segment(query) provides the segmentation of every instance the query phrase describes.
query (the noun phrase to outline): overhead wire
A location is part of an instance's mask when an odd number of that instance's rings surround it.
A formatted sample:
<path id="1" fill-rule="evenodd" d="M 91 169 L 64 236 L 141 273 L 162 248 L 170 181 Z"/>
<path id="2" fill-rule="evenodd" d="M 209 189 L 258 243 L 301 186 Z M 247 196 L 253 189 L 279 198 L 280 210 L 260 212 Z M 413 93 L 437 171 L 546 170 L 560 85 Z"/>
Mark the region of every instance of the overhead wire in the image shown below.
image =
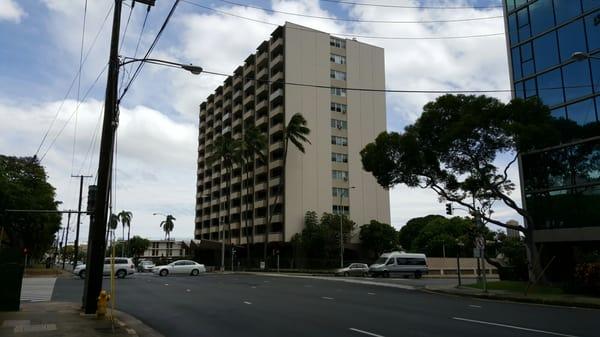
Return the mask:
<path id="1" fill-rule="evenodd" d="M 79 66 L 78 77 L 77 98 L 78 103 L 80 98 L 81 78 L 83 73 L 82 67 L 83 67 L 82 61 L 83 63 L 83 54 L 85 38 L 86 27 L 87 9 L 88 2 L 89 1 L 85 0 L 84 5 L 83 21 L 82 30 L 80 51 Z M 72 155 L 71 166 L 71 174 L 72 176 L 75 163 L 75 156 L 77 140 L 78 116 L 76 112 L 75 119 L 73 137 Z"/>
<path id="2" fill-rule="evenodd" d="M 486 20 L 503 18 L 503 15 L 494 16 L 480 17 L 456 19 L 434 20 L 411 20 L 407 21 L 389 20 L 371 20 L 347 18 L 339 18 L 327 16 L 321 16 L 297 13 L 271 9 L 250 4 L 242 3 L 226 0 L 218 0 L 218 1 L 232 5 L 262 10 L 268 12 L 301 17 L 321 19 L 325 20 L 349 22 L 366 23 L 398 24 L 417 24 L 440 23 L 449 23 L 464 22 Z"/>
<path id="3" fill-rule="evenodd" d="M 62 133 L 73 117 L 78 110 L 81 104 L 87 97 L 106 70 L 108 66 L 108 63 L 104 65 L 104 66 L 95 79 L 87 91 L 82 99 L 77 105 L 73 112 L 55 136 L 50 144 L 44 153 L 39 159 L 40 163 L 45 157 L 53 146 L 58 138 Z"/>
<path id="4" fill-rule="evenodd" d="M 276 80 L 277 81 L 269 80 L 265 80 L 244 76 L 245 81 L 250 80 L 262 83 L 288 85 L 293 86 L 326 89 L 343 89 L 347 91 L 373 92 L 390 93 L 403 93 L 410 94 L 414 93 L 421 94 L 449 94 L 453 93 L 455 94 L 478 93 L 509 93 L 515 91 L 511 89 L 484 89 L 480 90 L 446 89 L 435 90 L 409 89 L 383 89 L 369 88 L 347 87 L 339 87 L 328 85 L 322 85 L 306 83 L 291 82 Z M 580 85 L 576 86 L 568 86 L 541 88 L 537 88 L 537 90 L 555 90 L 565 88 L 573 88 L 590 87 L 590 85 Z M 226 77 L 232 76 L 233 75 L 220 72 L 202 70 L 203 73 Z"/>
<path id="5" fill-rule="evenodd" d="M 59 116 L 60 112 L 71 92 L 74 86 L 75 82 L 78 78 L 80 72 L 78 71 L 75 75 L 68 89 L 55 113 L 51 122 L 44 134 L 40 143 L 34 155 L 37 156 L 39 153 L 51 130 Z M 85 64 L 88 57 L 95 45 L 97 40 L 105 25 L 109 16 L 112 11 L 114 4 L 112 4 L 109 9 L 99 29 L 85 55 L 82 64 Z"/>
<path id="6" fill-rule="evenodd" d="M 325 2 L 335 3 L 348 5 L 361 6 L 375 7 L 392 8 L 420 9 L 436 9 L 443 10 L 466 9 L 483 9 L 502 8 L 502 4 L 498 5 L 480 6 L 476 5 L 472 6 L 455 6 L 441 5 L 437 6 L 429 5 L 416 6 L 412 5 L 393 5 L 385 4 L 369 3 L 352 1 L 342 0 L 319 0 Z"/>
<path id="7" fill-rule="evenodd" d="M 175 0 L 175 1 L 153 41 L 142 59 L 147 59 L 154 48 L 158 42 L 171 18 L 180 1 L 181 0 Z M 118 98 L 117 103 L 121 101 L 139 74 L 145 63 L 140 61 L 132 76 L 123 90 L 121 94 Z"/>
<path id="8" fill-rule="evenodd" d="M 135 4 L 135 1 L 132 1 L 130 6 L 129 7 L 129 12 L 125 27 L 122 34 L 121 41 L 121 42 L 118 49 L 119 50 L 119 54 L 121 54 L 123 47 L 127 34 L 127 32 Z M 124 76 L 121 76 L 121 80 L 119 86 L 120 88 L 123 84 L 124 80 Z"/>
<path id="9" fill-rule="evenodd" d="M 451 40 L 458 39 L 479 38 L 497 36 L 504 36 L 504 32 L 481 34 L 468 35 L 450 36 L 423 36 L 419 37 L 399 36 L 379 36 L 344 33 L 334 33 L 322 32 L 320 33 L 338 36 L 342 36 L 356 38 L 390 40 Z M 217 9 L 199 4 L 189 0 L 180 0 L 183 2 L 194 6 L 225 15 L 235 17 L 246 20 L 273 26 L 280 26 L 280 24 L 270 22 L 252 18 Z M 319 32 L 319 31 L 307 28 L 295 27 L 290 26 L 287 28 L 297 30 L 315 32 Z"/>

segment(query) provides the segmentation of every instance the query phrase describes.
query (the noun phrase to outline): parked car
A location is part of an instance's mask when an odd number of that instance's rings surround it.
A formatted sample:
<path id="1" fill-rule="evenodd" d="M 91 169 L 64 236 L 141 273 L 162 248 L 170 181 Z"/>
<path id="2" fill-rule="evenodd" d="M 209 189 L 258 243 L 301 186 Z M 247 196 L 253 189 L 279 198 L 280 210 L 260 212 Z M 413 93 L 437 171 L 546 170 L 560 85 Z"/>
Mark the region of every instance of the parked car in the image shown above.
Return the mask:
<path id="1" fill-rule="evenodd" d="M 369 268 L 369 274 L 374 277 L 381 276 L 385 277 L 396 276 L 408 276 L 412 275 L 416 278 L 421 278 L 421 276 L 428 273 L 427 261 L 425 254 L 413 254 L 402 252 L 391 252 L 382 254 Z"/>
<path id="2" fill-rule="evenodd" d="M 170 274 L 183 274 L 195 276 L 200 275 L 198 274 L 206 272 L 205 266 L 194 261 L 188 260 L 178 260 L 173 262 L 166 265 L 158 266 L 154 267 L 153 273 L 162 276 L 166 276 Z"/>
<path id="3" fill-rule="evenodd" d="M 344 268 L 337 269 L 335 272 L 336 277 L 337 276 L 368 276 L 369 268 L 367 264 L 359 263 L 353 263 L 348 266 Z"/>
<path id="4" fill-rule="evenodd" d="M 114 257 L 114 264 L 115 276 L 118 278 L 124 278 L 128 275 L 135 274 L 135 266 L 131 258 L 123 257 Z M 83 279 L 85 278 L 86 274 L 86 264 L 81 264 L 76 267 L 73 271 L 73 273 Z M 111 258 L 105 258 L 104 261 L 103 271 L 103 275 L 110 275 L 111 271 Z"/>
<path id="5" fill-rule="evenodd" d="M 137 268 L 138 272 L 152 272 L 155 266 L 157 266 L 151 261 L 147 260 L 143 260 L 139 262 Z"/>

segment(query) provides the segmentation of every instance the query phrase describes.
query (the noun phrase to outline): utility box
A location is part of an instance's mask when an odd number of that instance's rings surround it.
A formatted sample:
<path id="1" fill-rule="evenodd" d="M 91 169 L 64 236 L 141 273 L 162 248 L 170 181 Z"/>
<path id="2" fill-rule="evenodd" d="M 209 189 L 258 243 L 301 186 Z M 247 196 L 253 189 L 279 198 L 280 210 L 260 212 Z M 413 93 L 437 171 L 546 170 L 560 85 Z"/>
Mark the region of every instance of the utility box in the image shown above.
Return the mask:
<path id="1" fill-rule="evenodd" d="M 0 269 L 2 272 L 2 277 L 0 277 L 0 311 L 19 311 L 20 305 L 21 290 L 24 271 L 24 255 L 20 250 L 11 248 L 2 248 L 0 251 Z"/>

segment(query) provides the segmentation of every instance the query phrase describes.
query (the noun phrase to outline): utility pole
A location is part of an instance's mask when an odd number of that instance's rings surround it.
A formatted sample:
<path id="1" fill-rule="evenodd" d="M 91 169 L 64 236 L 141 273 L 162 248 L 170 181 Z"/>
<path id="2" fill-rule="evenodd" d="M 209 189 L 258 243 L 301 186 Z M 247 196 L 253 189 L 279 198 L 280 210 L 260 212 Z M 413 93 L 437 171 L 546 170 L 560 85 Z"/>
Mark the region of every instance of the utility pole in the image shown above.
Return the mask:
<path id="1" fill-rule="evenodd" d="M 69 211 L 68 216 L 67 225 L 65 237 L 65 240 L 63 248 L 63 257 L 62 268 L 64 271 L 65 267 L 65 253 L 68 242 L 68 238 L 70 222 L 71 214 Z"/>
<path id="2" fill-rule="evenodd" d="M 92 176 L 81 175 L 77 176 L 71 175 L 71 177 L 79 177 L 80 179 L 80 186 L 79 193 L 78 208 L 76 228 L 76 236 L 74 244 L 74 260 L 73 269 L 75 269 L 77 265 L 78 259 L 78 253 L 79 237 L 80 227 L 81 211 L 82 201 L 83 179 L 86 178 L 91 178 Z"/>
<path id="3" fill-rule="evenodd" d="M 96 299 L 100 293 L 102 287 L 103 269 L 103 264 L 105 249 L 104 233 L 107 225 L 108 199 L 110 191 L 110 187 L 113 151 L 114 147 L 115 130 L 117 125 L 117 108 L 119 61 L 118 54 L 122 0 L 115 0 L 109 61 L 109 65 L 105 98 L 105 103 L 98 171 L 98 188 L 95 209 L 95 221 L 90 225 L 88 245 L 87 270 L 84 288 L 83 302 L 85 314 L 96 314 L 97 304 Z"/>

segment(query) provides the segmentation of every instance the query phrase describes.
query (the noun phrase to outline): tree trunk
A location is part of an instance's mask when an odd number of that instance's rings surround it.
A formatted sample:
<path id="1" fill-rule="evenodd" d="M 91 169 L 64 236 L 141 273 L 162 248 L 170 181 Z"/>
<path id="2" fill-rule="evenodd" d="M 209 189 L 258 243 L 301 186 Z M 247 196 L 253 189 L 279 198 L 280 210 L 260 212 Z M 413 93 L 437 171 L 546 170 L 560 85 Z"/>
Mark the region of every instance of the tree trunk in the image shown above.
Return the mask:
<path id="1" fill-rule="evenodd" d="M 127 254 L 128 256 L 131 255 L 130 242 L 130 225 L 128 225 L 128 229 L 127 246 Z"/>
<path id="2" fill-rule="evenodd" d="M 531 283 L 540 282 L 545 283 L 545 279 L 542 273 L 542 268 L 540 259 L 539 252 L 533 240 L 532 232 L 528 223 L 528 227 L 524 233 L 525 235 L 524 239 L 525 243 L 528 262 L 528 274 L 529 282 Z"/>

